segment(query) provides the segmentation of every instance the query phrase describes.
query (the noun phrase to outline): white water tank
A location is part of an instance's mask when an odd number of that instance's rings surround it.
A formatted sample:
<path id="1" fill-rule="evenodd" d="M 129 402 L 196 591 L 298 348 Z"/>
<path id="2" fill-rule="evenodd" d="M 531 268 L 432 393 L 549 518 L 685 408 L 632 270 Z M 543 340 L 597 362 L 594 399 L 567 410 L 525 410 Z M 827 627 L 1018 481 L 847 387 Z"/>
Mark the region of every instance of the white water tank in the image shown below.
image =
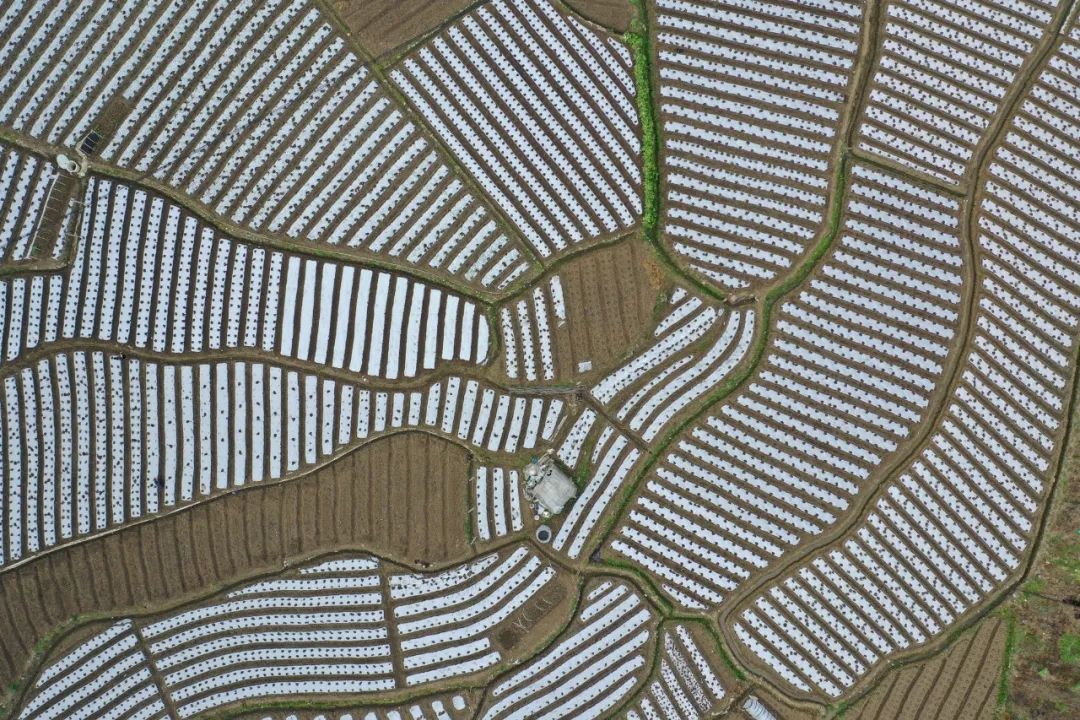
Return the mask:
<path id="1" fill-rule="evenodd" d="M 80 174 L 82 169 L 80 163 L 64 154 L 58 154 L 56 160 L 58 166 L 65 171 L 76 175 Z"/>

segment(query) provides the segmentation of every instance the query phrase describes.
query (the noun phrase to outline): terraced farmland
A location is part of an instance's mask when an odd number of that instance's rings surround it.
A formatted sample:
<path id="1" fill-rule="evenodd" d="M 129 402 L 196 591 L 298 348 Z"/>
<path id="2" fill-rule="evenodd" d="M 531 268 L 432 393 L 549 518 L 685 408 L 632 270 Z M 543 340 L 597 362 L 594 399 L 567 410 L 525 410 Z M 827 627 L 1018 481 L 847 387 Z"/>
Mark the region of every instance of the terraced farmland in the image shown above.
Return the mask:
<path id="1" fill-rule="evenodd" d="M 1080 91 L 1073 70 L 1080 68 L 1080 31 L 1064 37 L 1018 109 L 988 165 L 985 191 L 978 210 L 977 250 L 982 260 L 966 355 L 942 410 L 918 452 L 886 484 L 841 541 L 789 577 L 759 591 L 752 606 L 741 611 L 734 627 L 743 642 L 794 686 L 836 696 L 890 652 L 932 640 L 1003 587 L 1020 566 L 1045 501 L 1063 437 L 1065 408 L 1075 371 L 1079 268 L 1080 234 L 1058 232 L 1062 222 L 1076 224 L 1078 207 L 1060 208 L 1051 194 L 1023 192 L 1038 180 L 1025 167 L 1077 167 L 1080 118 L 1064 118 L 1049 108 Z M 1080 191 L 1076 175 L 1041 175 L 1052 188 L 1072 198 Z M 803 583 L 816 587 L 822 601 L 798 607 L 790 598 Z M 1050 125 L 1072 142 L 1033 142 L 1029 132 Z M 855 627 L 837 622 L 827 629 L 816 620 L 845 615 Z M 1024 147 L 1026 161 L 1013 170 L 1017 144 Z M 778 634 L 775 628 L 792 628 L 794 643 Z M 1063 67 L 1069 79 L 1062 92 Z"/>
<path id="2" fill-rule="evenodd" d="M 108 103 L 122 97 L 127 106 L 123 120 L 101 137 L 92 153 L 110 165 L 154 179 L 216 219 L 267 235 L 365 251 L 403 264 L 445 268 L 456 277 L 484 285 L 507 284 L 526 270 L 528 252 L 502 232 L 487 206 L 447 164 L 446 160 L 311 2 L 199 2 L 95 3 L 88 0 L 74 4 L 15 3 L 1 16 L 0 31 L 6 39 L 2 60 L 0 122 L 23 136 L 74 147 L 95 131 Z M 109 39 L 109 47 L 86 41 L 90 34 Z"/>
<path id="3" fill-rule="evenodd" d="M 222 596 L 169 615 L 120 621 L 98 632 L 45 667 L 31 688 L 19 717 L 28 718 L 93 718 L 120 711 L 128 716 L 152 717 L 166 707 L 184 719 L 247 698 L 316 695 L 360 695 L 407 686 L 411 687 L 490 669 L 502 656 L 485 635 L 554 580 L 555 572 L 524 547 L 440 573 L 416 575 L 385 569 L 376 557 L 340 555 L 279 576 L 238 586 Z M 150 683 L 149 668 L 162 675 L 160 684 Z M 130 687 L 113 683 L 119 674 Z"/>
<path id="4" fill-rule="evenodd" d="M 1061 475 L 1074 465 L 1080 343 L 1080 2 L 1076 0 L 145 0 L 10 0 L 0 11 L 0 720 L 607 720 L 990 719 L 1030 697 L 1012 692 L 1010 664 L 1025 598 L 1071 603 L 1029 580 Z M 1058 533 L 1052 558 L 1075 568 Z M 1071 695 L 1056 708 L 1071 720 L 1080 708 Z"/>
<path id="5" fill-rule="evenodd" d="M 87 184 L 86 209 L 68 273 L 3 281 L 0 293 L 7 314 L 0 335 L 8 362 L 33 350 L 63 341 L 98 341 L 159 354 L 194 355 L 209 351 L 245 349 L 378 378 L 411 378 L 444 362 L 483 363 L 488 352 L 490 331 L 481 309 L 461 295 L 398 275 L 240 243 L 215 231 L 175 204 L 136 188 L 93 177 Z"/>
<path id="6" fill-rule="evenodd" d="M 660 0 L 656 3 L 660 117 L 664 135 L 665 239 L 686 265 L 728 290 L 766 283 L 790 267 L 813 242 L 823 223 L 832 172 L 832 160 L 859 45 L 861 7 L 854 0 L 802 3 L 785 0 L 762 2 L 733 2 Z"/>
<path id="7" fill-rule="evenodd" d="M 651 474 L 619 532 L 611 537 L 611 550 L 657 573 L 671 597 L 688 610 L 715 607 L 755 571 L 775 564 L 789 550 L 827 530 L 865 489 L 871 474 L 898 450 L 927 412 L 946 364 L 959 317 L 961 253 L 956 235 L 958 203 L 940 193 L 863 166 L 855 166 L 841 233 L 813 281 L 779 308 L 768 353 L 749 382 L 718 409 L 683 432 Z"/>
<path id="8" fill-rule="evenodd" d="M 406 57 L 391 74 L 406 95 L 523 234 L 538 255 L 547 257 L 585 239 L 614 234 L 632 227 L 641 213 L 638 120 L 634 107 L 630 55 L 626 48 L 561 12 L 555 2 L 515 3 L 504 0 L 490 3 L 470 13 Z"/>

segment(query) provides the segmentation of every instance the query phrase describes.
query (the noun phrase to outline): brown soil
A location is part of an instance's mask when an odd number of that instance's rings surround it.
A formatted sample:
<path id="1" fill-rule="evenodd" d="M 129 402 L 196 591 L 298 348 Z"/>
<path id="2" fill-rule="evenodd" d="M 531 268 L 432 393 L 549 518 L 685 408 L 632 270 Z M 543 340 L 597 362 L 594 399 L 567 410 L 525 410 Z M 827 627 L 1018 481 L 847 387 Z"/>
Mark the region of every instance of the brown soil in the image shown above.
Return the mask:
<path id="1" fill-rule="evenodd" d="M 113 96 L 105 105 L 89 132 L 85 134 L 79 146 L 82 153 L 86 155 L 94 155 L 107 145 L 109 139 L 120 127 L 132 108 L 128 101 L 120 94 Z"/>
<path id="2" fill-rule="evenodd" d="M 331 0 L 329 4 L 338 14 L 363 48 L 376 57 L 384 56 L 394 49 L 422 36 L 475 4 L 476 0 Z"/>
<path id="3" fill-rule="evenodd" d="M 26 669 L 35 647 L 47 645 L 46 638 L 74 616 L 109 617 L 177 603 L 253 575 L 280 569 L 285 563 L 333 549 L 359 548 L 411 565 L 419 561 L 444 564 L 475 554 L 464 539 L 469 454 L 458 446 L 425 433 L 413 432 L 389 436 L 366 445 L 324 468 L 287 482 L 260 486 L 222 496 L 155 519 L 153 523 L 133 525 L 45 555 L 0 576 L 0 681 L 6 691 Z"/>
<path id="4" fill-rule="evenodd" d="M 644 243 L 629 240 L 610 248 L 588 252 L 564 266 L 559 273 L 566 302 L 567 320 L 563 326 L 554 328 L 557 368 L 576 377 L 579 362 L 590 361 L 594 370 L 611 367 L 616 361 L 625 357 L 649 332 L 653 325 L 653 313 L 657 300 L 657 292 L 650 281 L 656 275 L 655 262 Z"/>
<path id="5" fill-rule="evenodd" d="M 1074 720 L 1080 716 L 1080 661 L 1069 646 L 1080 646 L 1080 422 L 1080 412 L 1073 417 L 1070 445 L 1062 476 L 1063 483 L 1053 505 L 1046 532 L 1034 561 L 1032 575 L 1011 600 L 1006 609 L 1016 620 L 1015 654 L 1012 658 L 1007 700 L 1001 714 L 1002 720 Z"/>
<path id="6" fill-rule="evenodd" d="M 361 547 L 383 556 L 395 558 L 412 565 L 441 564 L 466 555 L 465 517 L 469 472 L 469 454 L 458 446 L 433 435 L 410 433 L 388 437 L 387 441 L 373 443 L 366 452 L 354 453 L 328 467 L 324 472 L 335 474 L 339 483 L 358 477 L 371 478 L 366 484 L 367 496 L 354 497 L 353 501 L 367 510 L 365 521 L 370 534 Z"/>
<path id="7" fill-rule="evenodd" d="M 847 720 L 979 720 L 992 718 L 1008 631 L 1007 623 L 996 617 L 985 619 L 973 630 L 961 636 L 944 651 L 924 661 L 905 665 L 884 676 L 879 684 L 843 716 Z"/>
<path id="8" fill-rule="evenodd" d="M 634 16 L 634 12 L 629 0 L 565 0 L 566 4 L 585 18 L 602 26 L 620 33 L 627 31 Z"/>

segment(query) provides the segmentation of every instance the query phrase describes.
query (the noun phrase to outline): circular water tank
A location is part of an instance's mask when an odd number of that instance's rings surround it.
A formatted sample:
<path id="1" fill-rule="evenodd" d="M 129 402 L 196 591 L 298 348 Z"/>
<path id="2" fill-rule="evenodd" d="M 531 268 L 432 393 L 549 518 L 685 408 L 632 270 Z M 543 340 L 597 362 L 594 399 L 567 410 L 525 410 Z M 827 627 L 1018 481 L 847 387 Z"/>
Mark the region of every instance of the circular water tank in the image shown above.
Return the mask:
<path id="1" fill-rule="evenodd" d="M 77 174 L 81 171 L 81 167 L 78 161 L 71 158 L 64 154 L 58 154 L 56 161 L 58 166 L 62 169 L 70 173 Z"/>
<path id="2" fill-rule="evenodd" d="M 535 534 L 536 538 L 540 543 L 547 544 L 552 539 L 552 529 L 547 525 L 541 525 L 536 530 Z"/>

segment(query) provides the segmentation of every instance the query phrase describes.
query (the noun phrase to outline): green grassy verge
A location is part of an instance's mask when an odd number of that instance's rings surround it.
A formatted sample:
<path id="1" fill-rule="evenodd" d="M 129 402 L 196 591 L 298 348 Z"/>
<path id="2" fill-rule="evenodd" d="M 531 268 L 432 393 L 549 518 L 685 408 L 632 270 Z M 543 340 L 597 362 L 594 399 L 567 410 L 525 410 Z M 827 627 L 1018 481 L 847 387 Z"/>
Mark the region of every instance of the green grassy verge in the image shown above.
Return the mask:
<path id="1" fill-rule="evenodd" d="M 716 649 L 721 661 L 732 674 L 737 681 L 746 681 L 748 677 L 736 663 L 728 651 L 722 639 L 714 626 L 710 623 L 703 620 L 693 620 L 693 622 L 699 622 L 705 627 L 706 631 L 715 643 Z"/>
<path id="2" fill-rule="evenodd" d="M 643 0 L 629 0 L 635 11 L 635 16 L 624 38 L 632 53 L 636 103 L 642 130 L 643 198 L 643 231 L 647 240 L 654 241 L 658 231 L 660 200 L 660 182 L 659 159 L 660 142 L 656 106 L 652 91 L 652 51 L 647 11 Z"/>
<path id="3" fill-rule="evenodd" d="M 1009 680 L 1014 658 L 1017 651 L 1019 633 L 1015 613 L 1010 609 L 1006 613 L 1007 632 L 1006 643 L 1003 654 L 1002 666 L 999 678 L 996 702 L 995 717 L 1001 717 L 1009 697 Z"/>
<path id="4" fill-rule="evenodd" d="M 685 271 L 675 260 L 669 251 L 659 239 L 659 226 L 662 203 L 660 157 L 660 134 L 657 103 L 653 93 L 653 51 L 647 11 L 644 0 L 629 0 L 635 11 L 635 18 L 623 39 L 632 52 L 636 102 L 642 133 L 642 165 L 643 187 L 642 237 L 650 246 L 656 259 L 667 271 L 705 296 L 724 301 L 727 297 L 716 288 Z"/>
<path id="5" fill-rule="evenodd" d="M 604 565 L 613 569 L 617 569 L 634 577 L 640 588 L 646 588 L 650 590 L 651 600 L 657 605 L 657 609 L 663 617 L 667 618 L 672 616 L 674 612 L 674 606 L 660 590 L 650 576 L 646 575 L 639 567 L 623 560 L 615 559 L 603 560 Z"/>
<path id="6" fill-rule="evenodd" d="M 632 29 L 623 37 L 634 55 L 633 68 L 636 91 L 635 95 L 639 119 L 642 129 L 643 204 L 642 229 L 645 238 L 654 243 L 658 235 L 660 199 L 659 142 L 656 112 L 651 90 L 652 60 L 651 42 L 643 20 L 644 10 L 641 6 L 641 0 L 633 0 L 638 9 L 638 16 L 632 24 Z"/>

